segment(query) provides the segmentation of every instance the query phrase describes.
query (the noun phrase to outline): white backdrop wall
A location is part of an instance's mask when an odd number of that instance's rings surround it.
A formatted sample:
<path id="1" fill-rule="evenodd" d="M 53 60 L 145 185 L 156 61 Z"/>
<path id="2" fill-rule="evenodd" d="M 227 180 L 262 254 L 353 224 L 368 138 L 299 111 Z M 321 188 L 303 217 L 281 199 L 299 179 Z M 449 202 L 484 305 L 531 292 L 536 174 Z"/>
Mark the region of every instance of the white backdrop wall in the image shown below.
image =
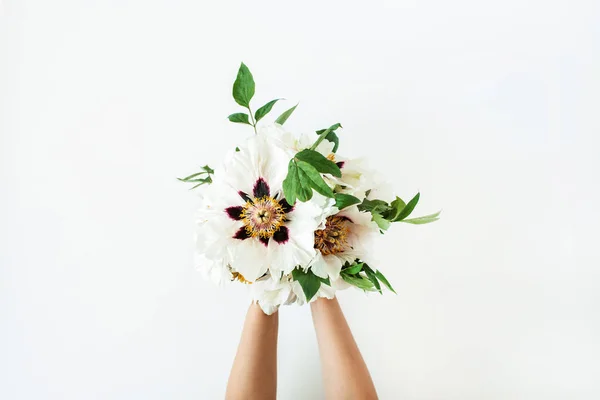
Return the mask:
<path id="1" fill-rule="evenodd" d="M 247 62 L 257 80 L 257 104 L 280 96 L 301 104 L 287 125 L 291 130 L 310 131 L 340 121 L 344 126 L 341 153 L 370 157 L 372 166 L 383 171 L 401 197 L 422 192 L 421 213 L 444 209 L 442 221 L 429 226 L 395 226 L 378 244 L 380 264 L 399 294 L 366 297 L 356 290 L 339 296 L 382 399 L 600 399 L 599 190 L 600 15 L 596 1 L 303 1 L 15 1 L 3 1 L 0 31 L 0 399 L 222 399 L 248 301 L 242 288 L 220 291 L 193 269 L 193 214 L 199 198 L 174 179 L 204 164 L 217 165 L 222 155 L 250 134 L 247 127 L 231 125 L 224 117 L 238 110 L 229 91 L 240 61 Z M 279 389 L 280 399 L 315 399 L 323 397 L 317 349 L 308 308 L 283 308 L 280 326 Z"/>

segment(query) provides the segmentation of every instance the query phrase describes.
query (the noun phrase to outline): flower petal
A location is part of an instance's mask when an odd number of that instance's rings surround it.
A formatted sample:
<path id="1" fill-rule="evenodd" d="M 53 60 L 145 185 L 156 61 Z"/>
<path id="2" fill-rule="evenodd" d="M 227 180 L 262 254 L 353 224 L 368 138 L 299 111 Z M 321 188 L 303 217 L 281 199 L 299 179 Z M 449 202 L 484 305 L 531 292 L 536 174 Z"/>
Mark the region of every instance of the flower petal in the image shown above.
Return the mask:
<path id="1" fill-rule="evenodd" d="M 326 268 L 326 263 L 321 253 L 317 251 L 317 254 L 315 258 L 310 267 L 311 271 L 316 275 L 321 278 L 326 279 L 328 276 Z"/>
<path id="2" fill-rule="evenodd" d="M 237 220 L 235 221 L 241 220 L 241 214 L 243 210 L 243 206 L 233 206 L 225 209 L 225 211 L 232 220 Z"/>
<path id="3" fill-rule="evenodd" d="M 234 234 L 233 238 L 241 240 L 244 240 L 250 238 L 250 234 L 247 231 L 244 225 Z"/>
<path id="4" fill-rule="evenodd" d="M 265 178 L 259 177 L 261 178 L 258 178 L 254 185 L 253 190 L 253 194 L 255 198 L 259 198 L 267 196 L 270 196 L 270 189 L 267 183 L 264 179 Z"/>
<path id="5" fill-rule="evenodd" d="M 299 244 L 296 237 L 291 236 L 288 242 L 282 245 L 273 240 L 269 241 L 268 252 L 268 256 L 269 266 L 272 272 L 288 274 L 298 265 L 307 265 L 316 253 L 315 249 L 311 247 L 307 249 Z"/>
<path id="6" fill-rule="evenodd" d="M 251 200 L 247 193 L 244 192 L 240 190 L 241 191 L 238 191 L 239 196 L 246 202 L 251 201 Z"/>
<path id="7" fill-rule="evenodd" d="M 272 143 L 268 137 L 259 134 L 248 139 L 244 145 L 240 146 L 240 151 L 233 154 L 224 166 L 224 178 L 231 187 L 246 193 L 252 193 L 256 182 L 261 178 L 270 185 L 270 191 L 274 193 L 281 190 L 281 185 L 287 174 L 287 166 L 291 157 L 288 151 L 283 148 Z"/>
<path id="8" fill-rule="evenodd" d="M 251 239 L 240 242 L 235 249 L 235 259 L 231 266 L 236 271 L 243 275 L 246 280 L 253 282 L 266 273 L 268 269 L 267 256 L 267 250 L 265 247 L 260 241 Z"/>
<path id="9" fill-rule="evenodd" d="M 335 255 L 330 255 L 324 256 L 319 252 L 317 252 L 317 255 L 314 259 L 310 267 L 311 271 L 316 275 L 322 278 L 330 277 L 332 279 L 336 279 L 339 277 L 341 269 L 343 265 L 342 260 Z"/>
<path id="10" fill-rule="evenodd" d="M 318 298 L 323 297 L 329 299 L 331 299 L 335 297 L 335 292 L 336 292 L 335 288 L 325 284 L 326 283 L 322 283 L 318 291 L 316 297 L 315 295 L 311 301 L 315 301 Z"/>
<path id="11" fill-rule="evenodd" d="M 289 231 L 287 227 L 285 226 L 281 226 L 273 235 L 273 239 L 279 244 L 284 244 L 288 242 L 289 238 Z"/>
<path id="12" fill-rule="evenodd" d="M 283 210 L 286 214 L 291 212 L 294 210 L 294 206 L 291 206 L 287 201 L 285 198 L 283 198 L 279 200 L 278 201 L 281 206 Z"/>

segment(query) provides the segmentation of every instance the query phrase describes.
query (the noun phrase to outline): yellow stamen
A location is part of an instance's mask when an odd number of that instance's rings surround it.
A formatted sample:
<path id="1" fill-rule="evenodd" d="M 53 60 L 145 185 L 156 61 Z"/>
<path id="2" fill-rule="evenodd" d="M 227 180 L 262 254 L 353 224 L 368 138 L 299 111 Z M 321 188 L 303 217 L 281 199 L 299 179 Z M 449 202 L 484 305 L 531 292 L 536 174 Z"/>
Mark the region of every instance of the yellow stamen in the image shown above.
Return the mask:
<path id="1" fill-rule="evenodd" d="M 271 197 L 265 196 L 264 197 L 247 202 L 243 207 L 242 213 L 240 215 L 243 223 L 248 234 L 252 237 L 270 238 L 281 226 L 285 222 L 286 218 L 285 212 L 279 202 Z"/>
<path id="2" fill-rule="evenodd" d="M 252 284 L 252 282 L 247 281 L 242 274 L 241 274 L 237 272 L 232 272 L 232 281 L 234 281 L 236 280 L 244 284 Z"/>
<path id="3" fill-rule="evenodd" d="M 339 216 L 329 216 L 326 221 L 326 225 L 324 229 L 315 231 L 314 247 L 324 255 L 328 255 L 340 253 L 346 251 L 348 247 L 348 236 L 347 238 L 349 227 L 347 225 L 351 223 L 347 218 Z"/>

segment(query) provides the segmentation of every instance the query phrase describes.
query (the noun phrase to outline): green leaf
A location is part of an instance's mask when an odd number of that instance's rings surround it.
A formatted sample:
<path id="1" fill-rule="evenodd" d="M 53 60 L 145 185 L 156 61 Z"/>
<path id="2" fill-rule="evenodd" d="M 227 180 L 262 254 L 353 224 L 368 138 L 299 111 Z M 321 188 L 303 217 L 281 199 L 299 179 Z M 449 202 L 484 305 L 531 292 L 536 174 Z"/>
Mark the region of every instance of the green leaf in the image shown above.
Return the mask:
<path id="1" fill-rule="evenodd" d="M 214 170 L 207 165 L 201 167 L 203 171 L 190 175 L 184 178 L 176 178 L 180 181 L 190 183 L 195 183 L 199 182 L 198 184 L 191 188 L 191 190 L 203 184 L 208 183 L 212 183 L 212 179 L 210 174 L 214 174 Z M 207 176 L 203 178 L 196 178 L 204 174 Z"/>
<path id="2" fill-rule="evenodd" d="M 211 178 L 209 177 L 205 178 L 191 179 L 185 181 L 181 180 L 184 182 L 192 183 L 199 182 L 208 183 L 212 182 Z"/>
<path id="3" fill-rule="evenodd" d="M 298 104 L 296 104 L 296 105 L 282 113 L 275 121 L 277 123 L 281 125 L 283 125 L 292 114 L 295 110 Z"/>
<path id="4" fill-rule="evenodd" d="M 375 273 L 369 266 L 365 264 L 364 266 L 364 270 L 366 274 L 368 279 L 372 282 L 374 286 L 380 294 L 382 294 L 381 287 Z"/>
<path id="5" fill-rule="evenodd" d="M 192 190 L 204 184 L 208 184 L 212 183 L 212 180 L 210 176 L 208 176 L 208 177 L 202 180 L 190 189 L 191 190 Z"/>
<path id="6" fill-rule="evenodd" d="M 406 205 L 397 217 L 393 220 L 394 222 L 403 220 L 411 214 L 418 202 L 420 197 L 420 193 L 417 193 Z"/>
<path id="7" fill-rule="evenodd" d="M 203 171 L 201 172 L 195 173 L 184 178 L 176 178 L 180 181 L 184 182 L 188 181 L 193 178 L 202 174 L 206 174 L 208 172 Z"/>
<path id="8" fill-rule="evenodd" d="M 336 202 L 335 206 L 340 210 L 353 205 L 356 204 L 360 203 L 360 199 L 354 196 L 346 194 L 341 193 L 337 193 L 333 196 L 335 196 L 335 200 Z"/>
<path id="9" fill-rule="evenodd" d="M 329 277 L 325 278 L 318 277 L 321 282 L 329 286 L 331 286 L 330 280 Z"/>
<path id="10" fill-rule="evenodd" d="M 256 122 L 257 122 L 270 112 L 275 103 L 282 99 L 276 99 L 267 103 L 258 109 L 255 113 L 255 118 Z"/>
<path id="11" fill-rule="evenodd" d="M 336 153 L 338 149 L 339 145 L 339 138 L 335 132 L 335 130 L 342 126 L 341 125 L 340 123 L 337 123 L 328 128 L 331 131 L 326 135 L 325 139 L 335 144 L 332 150 L 333 153 Z M 318 134 L 319 135 L 328 129 L 322 129 L 315 132 Z"/>
<path id="12" fill-rule="evenodd" d="M 313 166 L 304 161 L 299 161 L 295 162 L 297 163 L 299 179 L 302 187 L 312 187 L 316 191 L 324 196 L 333 198 L 334 194 L 331 188 L 326 184 L 321 175 Z M 312 192 L 307 200 L 302 200 L 299 195 L 298 198 L 302 201 L 308 201 L 312 196 Z"/>
<path id="13" fill-rule="evenodd" d="M 375 274 L 380 281 L 391 291 L 396 294 L 397 294 L 383 274 L 379 271 L 377 271 L 379 270 L 375 271 Z"/>
<path id="14" fill-rule="evenodd" d="M 384 231 L 388 229 L 390 227 L 391 223 L 390 221 L 383 217 L 380 213 L 375 211 L 371 211 L 372 216 L 372 220 L 378 225 L 380 229 Z"/>
<path id="15" fill-rule="evenodd" d="M 386 219 L 390 221 L 394 221 L 400 214 L 405 207 L 406 205 L 404 201 L 401 198 L 397 197 L 396 198 L 390 205 L 392 208 L 385 213 L 383 215 Z"/>
<path id="16" fill-rule="evenodd" d="M 293 280 L 298 281 L 306 297 L 307 302 L 311 300 L 318 291 L 321 284 L 321 280 L 309 270 L 305 272 L 300 269 L 294 269 L 292 272 Z"/>
<path id="17" fill-rule="evenodd" d="M 441 212 L 441 211 L 436 212 L 436 213 L 420 217 L 410 219 L 406 219 L 399 221 L 401 222 L 413 224 L 425 224 L 434 222 L 438 220 L 439 220 L 439 216 Z"/>
<path id="18" fill-rule="evenodd" d="M 235 150 L 236 152 L 240 152 L 240 151 L 239 147 L 236 147 Z"/>
<path id="19" fill-rule="evenodd" d="M 254 95 L 255 91 L 255 83 L 252 75 L 250 71 L 246 65 L 242 62 L 239 68 L 237 76 L 233 86 L 233 90 L 232 92 L 234 100 L 240 105 L 244 107 L 249 108 L 250 101 Z"/>
<path id="20" fill-rule="evenodd" d="M 289 161 L 288 168 L 288 173 L 286 177 L 283 182 L 283 189 L 286 200 L 290 205 L 294 205 L 296 201 L 297 196 L 298 186 L 300 185 L 299 181 L 298 172 L 297 166 L 293 159 Z"/>
<path id="21" fill-rule="evenodd" d="M 390 210 L 388 203 L 382 200 L 374 199 L 375 200 L 364 199 L 362 203 L 358 207 L 360 211 L 367 211 L 380 213 L 384 213 Z"/>
<path id="22" fill-rule="evenodd" d="M 341 276 L 343 280 L 352 285 L 364 290 L 372 290 L 373 286 L 374 286 L 372 282 L 370 280 L 363 277 L 359 275 L 357 276 L 347 275 L 343 273 L 342 272 Z"/>
<path id="23" fill-rule="evenodd" d="M 364 264 L 365 263 L 356 263 L 347 268 L 342 270 L 345 274 L 352 275 L 358 274 L 362 269 Z"/>
<path id="24" fill-rule="evenodd" d="M 308 149 L 305 149 L 296 154 L 295 157 L 296 158 L 303 161 L 308 163 L 314 167 L 318 172 L 324 173 L 328 173 L 336 177 L 341 177 L 341 171 L 339 167 L 332 161 L 328 159 L 320 153 L 316 151 Z"/>
<path id="25" fill-rule="evenodd" d="M 311 199 L 313 194 L 313 191 L 310 179 L 306 178 L 306 173 L 299 168 L 295 160 L 293 158 L 288 165 L 288 173 L 283 182 L 283 186 L 284 194 L 288 203 L 291 205 L 295 204 L 296 199 L 305 202 Z"/>
<path id="26" fill-rule="evenodd" d="M 251 125 L 248 114 L 244 113 L 235 113 L 228 116 L 229 121 L 236 123 L 241 123 Z"/>

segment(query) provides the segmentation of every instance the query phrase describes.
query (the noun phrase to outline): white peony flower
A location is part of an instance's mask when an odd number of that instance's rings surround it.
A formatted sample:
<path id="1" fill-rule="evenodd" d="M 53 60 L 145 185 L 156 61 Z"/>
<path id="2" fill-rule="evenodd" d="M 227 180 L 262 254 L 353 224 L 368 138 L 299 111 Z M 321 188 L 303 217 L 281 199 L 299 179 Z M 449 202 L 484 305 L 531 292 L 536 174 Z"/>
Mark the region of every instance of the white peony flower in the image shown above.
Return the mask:
<path id="1" fill-rule="evenodd" d="M 331 200 L 315 195 L 311 201 L 290 206 L 283 197 L 282 182 L 286 176 L 290 150 L 276 144 L 259 130 L 259 134 L 249 139 L 239 152 L 232 153 L 223 168 L 223 175 L 217 171 L 210 186 L 205 190 L 200 211 L 197 232 L 197 244 L 198 260 L 215 280 L 222 280 L 224 270 L 233 278 L 246 282 L 253 282 L 268 273 L 277 280 L 281 273 L 288 274 L 298 265 L 306 265 L 315 257 L 314 232 L 322 224 L 331 207 Z"/>
<path id="2" fill-rule="evenodd" d="M 369 259 L 368 253 L 371 242 L 375 236 L 379 235 L 379 229 L 376 223 L 372 221 L 371 214 L 366 212 L 360 212 L 356 206 L 351 206 L 327 217 L 324 229 L 315 232 L 315 246 L 317 253 L 309 267 L 315 275 L 335 281 L 339 279 L 341 269 L 345 262 L 353 263 L 357 258 L 364 261 Z"/>

